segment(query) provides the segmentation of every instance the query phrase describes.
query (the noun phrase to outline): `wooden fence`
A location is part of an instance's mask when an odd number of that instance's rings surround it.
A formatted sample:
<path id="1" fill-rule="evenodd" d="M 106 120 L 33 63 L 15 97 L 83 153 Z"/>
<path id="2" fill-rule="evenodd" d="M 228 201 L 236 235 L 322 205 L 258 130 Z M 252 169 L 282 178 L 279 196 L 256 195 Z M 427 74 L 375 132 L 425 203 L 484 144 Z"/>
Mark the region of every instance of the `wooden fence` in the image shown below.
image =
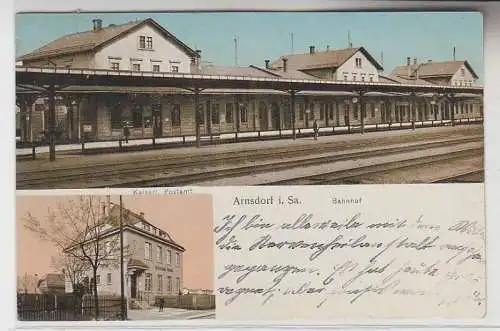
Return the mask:
<path id="1" fill-rule="evenodd" d="M 193 310 L 204 310 L 215 309 L 215 295 L 211 294 L 186 294 L 184 295 L 175 295 L 157 296 L 155 300 L 155 305 L 159 305 L 160 298 L 164 298 L 164 308 L 177 308 Z"/>

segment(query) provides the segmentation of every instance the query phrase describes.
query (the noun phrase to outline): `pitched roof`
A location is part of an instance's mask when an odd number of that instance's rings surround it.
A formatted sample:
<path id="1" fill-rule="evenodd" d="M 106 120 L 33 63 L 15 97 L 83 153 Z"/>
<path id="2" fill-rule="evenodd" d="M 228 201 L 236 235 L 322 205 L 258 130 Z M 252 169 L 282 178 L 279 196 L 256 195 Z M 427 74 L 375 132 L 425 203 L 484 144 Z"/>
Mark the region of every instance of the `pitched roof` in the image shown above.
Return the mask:
<path id="1" fill-rule="evenodd" d="M 43 278 L 39 280 L 38 285 L 39 286 L 44 281 L 46 282 L 46 286 L 49 288 L 58 287 L 64 287 L 65 285 L 65 276 L 62 274 L 48 273 L 50 274 L 46 274 Z"/>
<path id="2" fill-rule="evenodd" d="M 479 78 L 467 61 L 453 61 L 435 62 L 433 61 L 417 64 L 418 65 L 412 64 L 409 66 L 398 66 L 392 71 L 391 76 L 408 77 L 408 69 L 410 69 L 410 74 L 415 75 L 418 71 L 418 76 L 422 78 L 437 77 L 450 77 L 454 75 L 459 69 L 463 64 L 471 72 L 475 79 Z"/>
<path id="3" fill-rule="evenodd" d="M 321 79 L 317 77 L 310 75 L 304 72 L 297 70 L 291 70 L 287 69 L 287 71 L 283 71 L 276 68 L 265 68 L 253 65 L 251 65 L 251 67 L 269 74 L 275 77 L 283 78 L 288 79 L 299 79 L 316 80 Z"/>
<path id="4" fill-rule="evenodd" d="M 204 65 L 195 73 L 210 75 L 236 76 L 255 77 L 273 77 L 273 75 L 257 69 L 252 66 L 246 67 L 227 66 L 213 65 Z"/>
<path id="5" fill-rule="evenodd" d="M 137 229 L 134 225 L 139 222 L 143 222 L 159 230 L 164 233 L 165 237 L 162 237 L 153 233 L 147 233 L 152 236 L 153 236 L 162 241 L 166 241 L 174 245 L 179 247 L 180 249 L 184 250 L 184 248 L 174 240 L 168 232 L 149 222 L 142 215 L 135 213 L 130 210 L 123 207 L 123 224 L 125 225 L 132 226 Z M 111 202 L 111 208 L 108 215 L 115 216 L 110 218 L 113 229 L 119 226 L 119 224 L 116 224 L 117 216 L 119 216 L 120 206 Z"/>
<path id="6" fill-rule="evenodd" d="M 430 82 L 419 78 L 415 78 L 401 77 L 391 74 L 389 76 L 379 75 L 379 82 L 384 83 L 395 83 L 408 84 L 429 85 L 436 85 Z"/>
<path id="7" fill-rule="evenodd" d="M 95 51 L 117 39 L 147 24 L 151 25 L 155 28 L 166 38 L 170 40 L 188 54 L 195 57 L 199 57 L 199 54 L 183 43 L 173 35 L 152 19 L 148 19 L 130 22 L 119 25 L 110 25 L 95 31 L 93 30 L 66 35 L 43 46 L 31 52 L 20 57 L 16 60 L 29 60 L 44 59 L 58 56 Z"/>
<path id="8" fill-rule="evenodd" d="M 299 54 L 292 54 L 280 56 L 280 58 L 270 64 L 270 68 L 281 68 L 283 64 L 283 58 L 287 58 L 287 69 L 294 70 L 300 70 L 317 69 L 333 67 L 337 68 L 343 64 L 357 52 L 361 51 L 378 70 L 383 70 L 382 66 L 368 53 L 364 47 L 358 47 L 356 48 L 350 48 L 335 50 L 323 51 L 311 53 Z"/>

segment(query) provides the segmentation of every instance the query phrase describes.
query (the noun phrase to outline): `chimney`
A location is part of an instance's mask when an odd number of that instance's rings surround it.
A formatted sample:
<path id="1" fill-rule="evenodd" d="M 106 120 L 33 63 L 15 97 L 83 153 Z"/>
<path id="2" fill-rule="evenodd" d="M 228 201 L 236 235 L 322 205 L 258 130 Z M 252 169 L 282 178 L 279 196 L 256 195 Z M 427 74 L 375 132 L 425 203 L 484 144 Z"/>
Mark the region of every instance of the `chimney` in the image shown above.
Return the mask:
<path id="1" fill-rule="evenodd" d="M 92 20 L 93 24 L 93 31 L 97 31 L 102 29 L 102 19 L 94 19 Z"/>
<path id="2" fill-rule="evenodd" d="M 315 46 L 311 46 L 309 47 L 310 51 L 310 54 L 314 54 L 315 52 Z"/>
<path id="3" fill-rule="evenodd" d="M 410 66 L 411 62 L 411 58 L 409 57 L 407 57 L 407 66 Z"/>
<path id="4" fill-rule="evenodd" d="M 144 212 L 140 212 L 140 217 L 143 218 L 144 218 Z"/>
<path id="5" fill-rule="evenodd" d="M 327 45 L 326 50 L 327 52 L 330 51 L 330 45 Z"/>
<path id="6" fill-rule="evenodd" d="M 287 63 L 288 59 L 286 58 L 284 58 L 282 59 L 283 63 L 283 71 L 286 72 L 287 70 Z"/>
<path id="7" fill-rule="evenodd" d="M 417 65 L 417 58 L 414 58 L 414 65 Z"/>
<path id="8" fill-rule="evenodd" d="M 269 67 L 270 60 L 265 60 L 265 68 L 268 69 Z"/>

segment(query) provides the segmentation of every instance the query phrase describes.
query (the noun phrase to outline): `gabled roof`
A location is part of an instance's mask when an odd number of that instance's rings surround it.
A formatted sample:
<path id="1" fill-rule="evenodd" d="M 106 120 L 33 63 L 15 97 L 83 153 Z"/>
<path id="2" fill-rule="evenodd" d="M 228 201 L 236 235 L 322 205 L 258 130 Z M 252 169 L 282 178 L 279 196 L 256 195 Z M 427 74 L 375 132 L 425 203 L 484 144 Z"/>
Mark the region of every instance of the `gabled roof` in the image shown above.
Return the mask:
<path id="1" fill-rule="evenodd" d="M 395 68 L 391 74 L 391 76 L 396 76 L 401 77 L 408 78 L 408 69 L 410 69 L 410 74 L 414 76 L 418 73 L 418 77 L 424 78 L 439 77 L 452 77 L 459 69 L 463 64 L 471 72 L 475 79 L 479 78 L 466 59 L 465 61 L 460 61 L 428 62 L 417 64 L 412 64 L 409 66 L 399 66 Z"/>
<path id="2" fill-rule="evenodd" d="M 41 47 L 40 48 L 22 56 L 16 60 L 20 61 L 46 59 L 66 55 L 78 53 L 93 52 L 124 36 L 129 33 L 134 31 L 145 25 L 151 25 L 161 34 L 167 39 L 171 41 L 190 56 L 199 57 L 199 54 L 178 39 L 159 24 L 152 19 L 148 19 L 130 22 L 119 25 L 110 25 L 95 31 L 93 30 L 66 35 Z"/>
<path id="3" fill-rule="evenodd" d="M 280 56 L 280 58 L 270 64 L 270 68 L 280 68 L 283 64 L 283 58 L 287 58 L 287 70 L 306 70 L 328 68 L 338 68 L 356 53 L 359 51 L 363 53 L 374 66 L 379 70 L 383 70 L 383 68 L 368 52 L 364 47 L 358 47 L 356 48 L 349 48 L 336 50 L 322 51 L 315 51 L 314 53 L 296 54 L 292 54 Z"/>

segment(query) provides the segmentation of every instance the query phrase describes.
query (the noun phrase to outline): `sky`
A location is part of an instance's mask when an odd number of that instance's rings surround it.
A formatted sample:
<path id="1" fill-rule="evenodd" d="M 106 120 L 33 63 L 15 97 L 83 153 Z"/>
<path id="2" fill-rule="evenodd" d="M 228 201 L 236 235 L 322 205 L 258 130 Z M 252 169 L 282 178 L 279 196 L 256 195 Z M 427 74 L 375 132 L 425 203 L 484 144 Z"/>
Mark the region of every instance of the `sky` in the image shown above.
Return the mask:
<path id="1" fill-rule="evenodd" d="M 483 60 L 483 21 L 482 14 L 478 12 L 375 12 L 368 13 L 340 12 L 220 12 L 216 13 L 63 13 L 36 13 L 18 14 L 16 20 L 16 56 L 20 56 L 64 35 L 92 29 L 92 19 L 99 18 L 103 20 L 103 26 L 110 24 L 119 24 L 138 19 L 152 18 L 190 47 L 202 50 L 202 61 L 223 65 L 232 65 L 247 66 L 251 64 L 264 66 L 264 59 L 273 60 L 284 54 L 292 53 L 292 33 L 293 35 L 293 53 L 304 53 L 309 51 L 309 46 L 314 45 L 318 51 L 325 50 L 328 45 L 332 49 L 348 48 L 348 34 L 354 47 L 363 46 L 383 65 L 385 74 L 389 74 L 396 66 L 406 64 L 406 57 L 417 58 L 419 62 L 428 60 L 439 61 L 453 60 L 453 46 L 457 60 L 467 60 L 480 78 L 479 83 L 483 80 L 484 69 Z M 237 56 L 235 56 L 235 37 L 237 41 Z"/>
<path id="2" fill-rule="evenodd" d="M 146 220 L 163 230 L 167 231 L 172 238 L 186 249 L 183 255 L 183 287 L 194 289 L 213 289 L 214 281 L 213 231 L 213 216 L 211 195 L 204 195 L 166 196 L 123 196 L 123 206 L 137 213 L 144 212 Z M 26 218 L 28 212 L 42 223 L 46 222 L 49 209 L 57 210 L 59 204 L 68 205 L 72 201 L 76 201 L 77 197 L 49 196 L 18 196 L 16 206 L 17 248 L 16 252 L 17 268 L 17 275 L 32 275 L 37 274 L 41 276 L 47 273 L 55 272 L 52 266 L 52 256 L 57 256 L 58 251 L 55 246 L 50 243 L 40 240 L 38 235 L 27 230 L 24 226 Z M 111 201 L 118 204 L 119 196 L 111 196 Z"/>

